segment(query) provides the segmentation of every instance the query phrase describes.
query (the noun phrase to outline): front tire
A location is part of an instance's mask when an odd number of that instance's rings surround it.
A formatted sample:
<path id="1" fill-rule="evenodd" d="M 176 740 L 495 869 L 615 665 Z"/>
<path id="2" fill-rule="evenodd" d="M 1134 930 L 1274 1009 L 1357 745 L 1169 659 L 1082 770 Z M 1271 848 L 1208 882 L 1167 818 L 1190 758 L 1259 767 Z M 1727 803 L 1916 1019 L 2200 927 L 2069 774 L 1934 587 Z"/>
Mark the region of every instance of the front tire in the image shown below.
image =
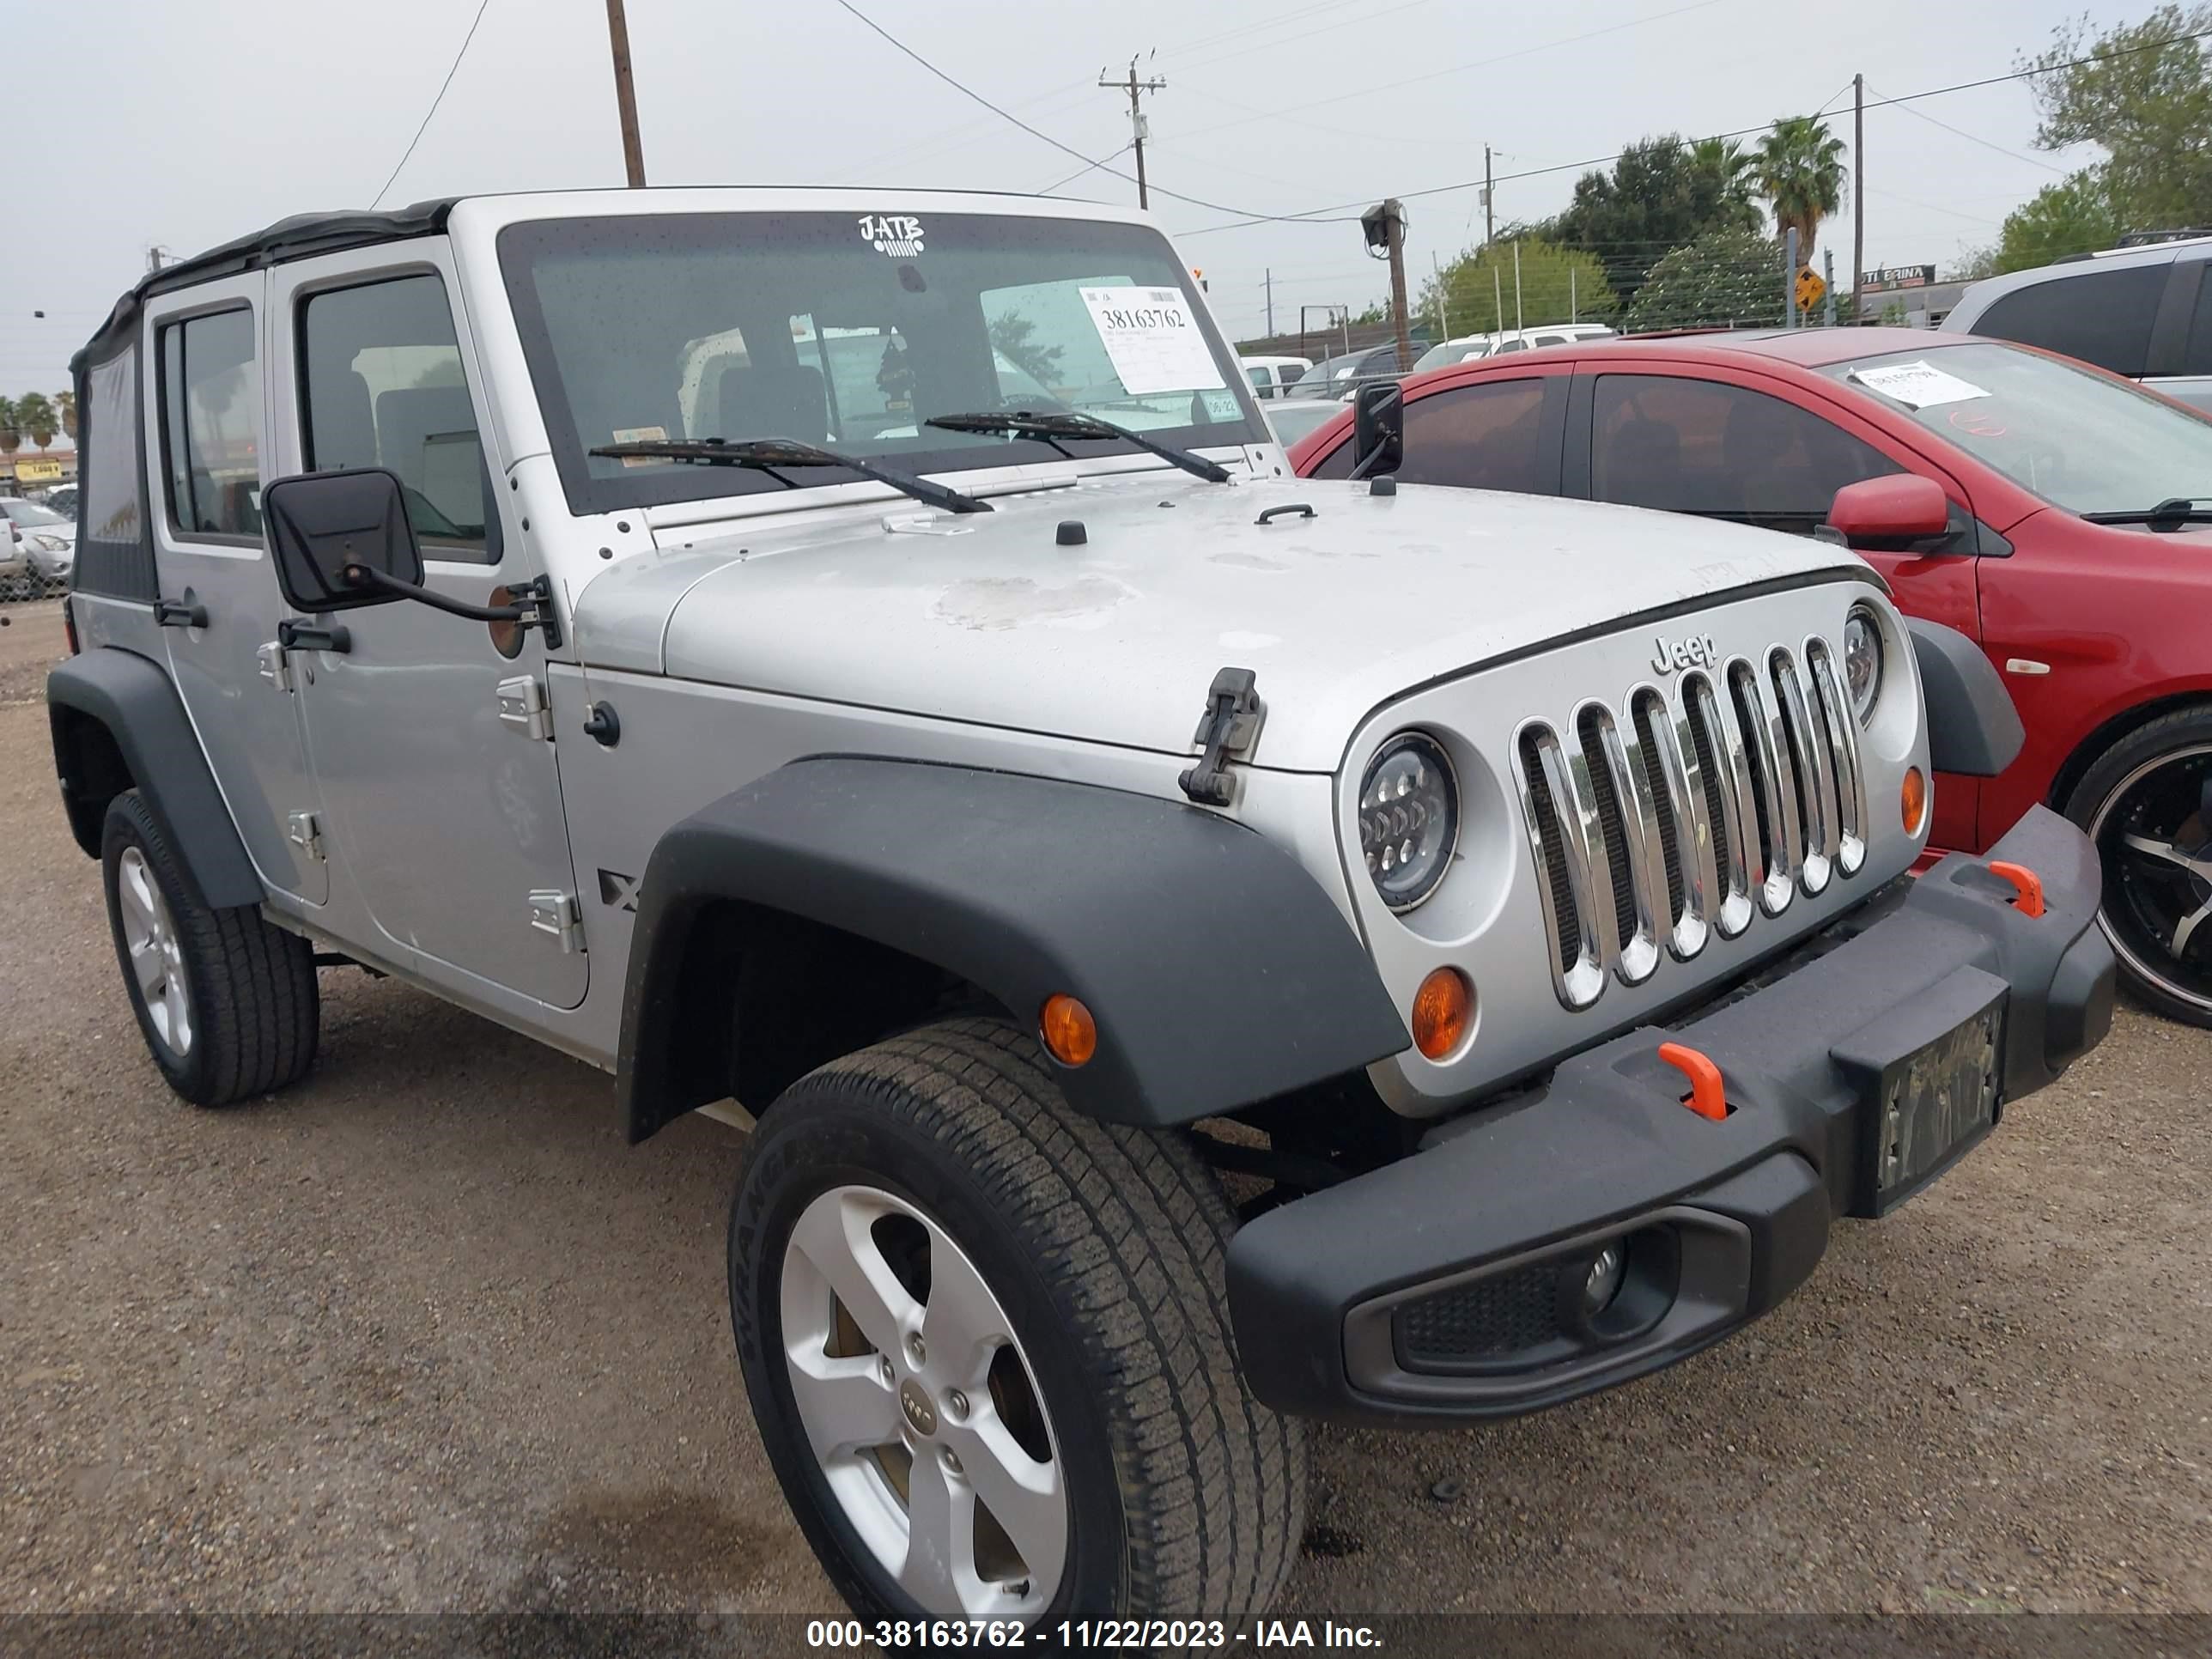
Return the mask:
<path id="1" fill-rule="evenodd" d="M 2088 769 L 2064 808 L 2098 847 L 2105 881 L 2100 919 L 2131 991 L 2149 1006 L 2172 1018 L 2212 1028 L 2212 707 L 2197 706 L 2160 716 L 2126 735 Z"/>
<path id="2" fill-rule="evenodd" d="M 1255 1402 L 1238 1372 L 1228 1322 L 1222 1254 L 1233 1224 L 1220 1191 L 1181 1136 L 1094 1122 L 1066 1105 L 1033 1042 L 1001 1023 L 979 1019 L 936 1024 L 832 1062 L 793 1086 L 757 1128 L 732 1209 L 729 1265 L 733 1322 L 748 1392 L 771 1461 L 801 1526 L 838 1589 L 864 1617 L 1018 1619 L 1034 1626 L 1070 1618 L 1237 1619 L 1262 1612 L 1289 1574 L 1302 1526 L 1306 1476 L 1304 1426 Z"/>
<path id="3" fill-rule="evenodd" d="M 272 927 L 252 905 L 217 910 L 208 906 L 137 790 L 116 795 L 105 819 L 102 848 L 104 884 L 118 963 L 149 1052 L 174 1092 L 194 1104 L 216 1108 L 283 1086 L 301 1078 L 312 1064 L 318 1036 L 319 1000 L 312 948 L 306 940 Z"/>

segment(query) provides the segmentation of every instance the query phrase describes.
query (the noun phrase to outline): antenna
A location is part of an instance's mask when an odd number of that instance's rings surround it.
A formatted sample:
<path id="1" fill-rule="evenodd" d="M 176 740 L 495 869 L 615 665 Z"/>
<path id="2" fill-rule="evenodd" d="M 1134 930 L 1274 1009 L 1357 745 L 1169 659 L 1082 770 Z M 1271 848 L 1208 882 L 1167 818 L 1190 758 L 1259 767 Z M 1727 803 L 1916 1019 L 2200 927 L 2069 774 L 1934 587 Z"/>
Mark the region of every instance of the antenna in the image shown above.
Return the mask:
<path id="1" fill-rule="evenodd" d="M 586 651 L 581 635 L 580 616 L 568 581 L 563 577 L 562 583 L 562 596 L 569 609 L 572 639 L 577 656 L 577 664 L 586 703 L 586 716 L 581 730 L 602 746 L 611 749 L 620 739 L 620 722 L 612 705 L 594 700 L 590 684 Z"/>

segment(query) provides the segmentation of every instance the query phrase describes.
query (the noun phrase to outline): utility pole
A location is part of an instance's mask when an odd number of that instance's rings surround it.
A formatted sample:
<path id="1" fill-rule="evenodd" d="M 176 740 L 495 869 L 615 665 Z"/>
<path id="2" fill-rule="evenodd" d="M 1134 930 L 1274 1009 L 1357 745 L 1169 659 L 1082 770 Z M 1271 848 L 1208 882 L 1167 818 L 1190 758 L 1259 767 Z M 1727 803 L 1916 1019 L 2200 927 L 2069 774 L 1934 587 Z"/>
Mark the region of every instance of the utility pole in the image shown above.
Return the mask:
<path id="1" fill-rule="evenodd" d="M 1413 362 L 1403 252 L 1406 217 L 1402 204 L 1396 198 L 1389 198 L 1361 214 L 1363 231 L 1370 256 L 1379 249 L 1385 252 L 1389 264 L 1398 373 L 1408 373 Z"/>
<path id="2" fill-rule="evenodd" d="M 647 185 L 638 126 L 623 0 L 607 0 L 607 15 L 628 187 L 642 188 Z"/>
<path id="3" fill-rule="evenodd" d="M 1264 284 L 1266 290 L 1267 333 L 1271 341 L 1274 336 L 1272 291 L 1272 269 L 1267 267 L 1265 275 Z"/>
<path id="4" fill-rule="evenodd" d="M 1825 273 L 1825 304 L 1824 319 L 1825 325 L 1832 327 L 1836 325 L 1837 301 L 1834 283 L 1834 256 L 1832 249 L 1823 249 Z"/>
<path id="5" fill-rule="evenodd" d="M 1864 76 L 1862 73 L 1854 76 L 1854 174 L 1853 194 L 1854 222 L 1854 250 L 1852 269 L 1852 322 L 1858 321 L 1858 297 L 1863 274 L 1864 191 L 1863 174 L 1863 143 Z"/>
<path id="6" fill-rule="evenodd" d="M 1492 181 L 1492 150 L 1490 145 L 1485 144 L 1485 180 L 1482 196 L 1486 222 L 1486 246 L 1494 239 L 1494 220 L 1493 191 Z"/>
<path id="7" fill-rule="evenodd" d="M 1785 256 L 1783 272 L 1783 291 L 1785 310 L 1785 326 L 1792 330 L 1800 326 L 1800 315 L 1796 295 L 1796 284 L 1799 258 L 1799 230 L 1793 225 L 1787 228 L 1785 240 Z"/>
<path id="8" fill-rule="evenodd" d="M 1126 90 L 1129 99 L 1134 155 L 1140 209 L 1149 208 L 1145 161 L 1145 143 L 1149 132 L 1140 108 L 1140 95 L 1146 92 L 1157 92 L 1167 85 L 1164 78 L 1139 79 L 1136 58 L 1132 57 L 1126 79 L 1111 78 L 1111 71 L 1101 70 L 1100 87 Z"/>

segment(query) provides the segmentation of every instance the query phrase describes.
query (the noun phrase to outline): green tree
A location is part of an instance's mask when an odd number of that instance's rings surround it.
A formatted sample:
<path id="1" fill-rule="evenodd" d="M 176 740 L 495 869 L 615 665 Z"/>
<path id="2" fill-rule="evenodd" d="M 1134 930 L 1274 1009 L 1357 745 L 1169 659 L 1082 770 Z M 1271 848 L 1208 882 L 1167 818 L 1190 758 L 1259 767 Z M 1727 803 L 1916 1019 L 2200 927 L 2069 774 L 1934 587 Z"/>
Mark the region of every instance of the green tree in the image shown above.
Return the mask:
<path id="1" fill-rule="evenodd" d="M 1423 288 L 1416 310 L 1431 318 L 1441 313 L 1452 335 L 1461 335 L 1551 323 L 1606 319 L 1618 311 L 1619 302 L 1597 258 L 1578 249 L 1560 247 L 1533 237 L 1518 237 L 1470 250 L 1442 268 L 1441 286 L 1434 276 Z M 1517 308 L 1515 248 L 1519 248 Z"/>
<path id="2" fill-rule="evenodd" d="M 1716 230 L 1668 253 L 1654 267 L 1626 311 L 1624 325 L 1631 331 L 1711 325 L 1774 325 L 1784 320 L 1782 253 L 1772 239 L 1755 230 Z"/>
<path id="3" fill-rule="evenodd" d="M 1995 252 L 1995 270 L 2009 271 L 2041 266 L 2069 255 L 2113 246 L 2124 227 L 2106 186 L 2106 173 L 2101 167 L 2081 170 L 2057 184 L 2046 186 L 2006 217 Z"/>
<path id="4" fill-rule="evenodd" d="M 33 392 L 15 401 L 15 420 L 20 429 L 29 436 L 41 451 L 50 447 L 59 424 L 58 415 L 52 403 L 45 394 Z"/>
<path id="5" fill-rule="evenodd" d="M 1715 217 L 1748 228 L 1757 226 L 1760 217 L 1753 199 L 1756 189 L 1756 157 L 1746 151 L 1738 139 L 1711 137 L 1693 142 L 1689 147 L 1688 159 L 1698 177 L 1708 182 L 1721 210 Z"/>
<path id="6" fill-rule="evenodd" d="M 1059 346 L 1043 347 L 1034 340 L 1035 323 L 1011 309 L 990 319 L 988 331 L 993 348 L 1031 376 L 1039 385 L 1050 386 L 1058 380 L 1063 349 Z"/>
<path id="7" fill-rule="evenodd" d="M 77 433 L 76 398 L 74 392 L 65 390 L 56 394 L 53 400 L 59 413 L 64 432 L 74 440 Z"/>
<path id="8" fill-rule="evenodd" d="M 2202 42 L 2186 37 L 2212 29 L 2212 6 L 2166 4 L 2157 7 L 2142 21 L 2093 33 L 2086 18 L 2057 27 L 2048 50 L 2020 62 L 2019 68 L 2040 71 L 2031 81 L 2041 118 L 2035 142 L 2046 149 L 2087 143 L 2101 146 L 2110 159 L 2091 168 L 2120 229 L 2138 231 L 2203 224 L 2212 218 L 2212 83 Z"/>
<path id="9" fill-rule="evenodd" d="M 1749 180 L 1740 163 L 1730 159 L 1726 141 L 1706 140 L 1692 146 L 1676 135 L 1666 133 L 1628 143 L 1608 172 L 1591 170 L 1577 179 L 1569 206 L 1554 218 L 1529 228 L 1534 235 L 1550 242 L 1583 251 L 1598 260 L 1609 286 L 1624 303 L 1631 301 L 1650 265 L 1667 251 L 1717 228 L 1756 228 L 1760 216 L 1749 200 Z"/>
<path id="10" fill-rule="evenodd" d="M 21 447 L 21 434 L 18 407 L 14 400 L 0 396 L 0 452 L 12 455 Z"/>
<path id="11" fill-rule="evenodd" d="M 1838 211 L 1844 200 L 1844 145 L 1817 116 L 1780 117 L 1762 138 L 1754 156 L 1758 187 L 1771 203 L 1778 234 L 1795 227 L 1799 234 L 1798 258 L 1810 263 L 1820 222 Z"/>

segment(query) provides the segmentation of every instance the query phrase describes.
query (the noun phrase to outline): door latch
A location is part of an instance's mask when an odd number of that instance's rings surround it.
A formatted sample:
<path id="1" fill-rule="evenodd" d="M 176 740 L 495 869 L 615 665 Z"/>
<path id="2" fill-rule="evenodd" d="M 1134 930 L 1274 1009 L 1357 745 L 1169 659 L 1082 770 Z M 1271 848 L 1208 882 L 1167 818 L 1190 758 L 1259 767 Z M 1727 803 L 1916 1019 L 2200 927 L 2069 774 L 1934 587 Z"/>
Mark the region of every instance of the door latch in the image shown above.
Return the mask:
<path id="1" fill-rule="evenodd" d="M 1179 785 L 1192 802 L 1224 807 L 1233 804 L 1237 786 L 1227 766 L 1231 754 L 1249 755 L 1256 741 L 1266 710 L 1255 690 L 1255 675 L 1253 670 L 1225 667 L 1218 672 L 1209 690 L 1206 706 L 1193 740 L 1202 750 L 1198 764 L 1179 775 Z"/>
<path id="2" fill-rule="evenodd" d="M 556 939 L 563 954 L 582 953 L 586 947 L 580 908 L 574 895 L 555 890 L 532 890 L 528 895 L 531 927 Z"/>
<path id="3" fill-rule="evenodd" d="M 280 691 L 291 692 L 293 688 L 288 651 L 281 641 L 270 641 L 263 643 L 257 648 L 257 659 L 260 678 Z"/>
<path id="4" fill-rule="evenodd" d="M 553 734 L 544 687 L 532 676 L 521 676 L 501 681 L 495 690 L 499 720 L 533 738 L 550 741 Z"/>
<path id="5" fill-rule="evenodd" d="M 289 813 L 288 822 L 288 839 L 300 852 L 301 856 L 309 862 L 324 862 L 325 858 L 318 816 L 313 811 L 302 811 Z"/>

